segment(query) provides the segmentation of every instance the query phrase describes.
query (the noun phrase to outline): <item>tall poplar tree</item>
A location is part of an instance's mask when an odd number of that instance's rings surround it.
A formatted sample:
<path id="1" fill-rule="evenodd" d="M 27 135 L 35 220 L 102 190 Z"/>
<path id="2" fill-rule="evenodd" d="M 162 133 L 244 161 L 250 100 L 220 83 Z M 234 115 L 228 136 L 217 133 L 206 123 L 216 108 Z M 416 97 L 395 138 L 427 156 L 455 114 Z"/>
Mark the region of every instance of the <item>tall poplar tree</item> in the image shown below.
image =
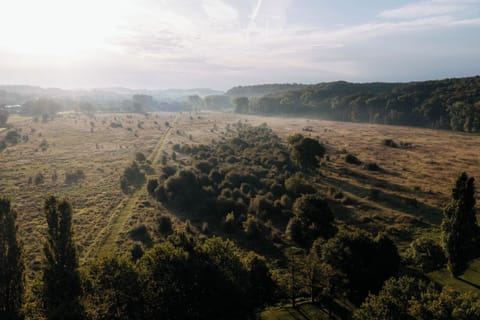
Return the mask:
<path id="1" fill-rule="evenodd" d="M 453 276 L 457 276 L 463 273 L 466 269 L 470 260 L 478 255 L 479 233 L 479 228 L 477 224 L 475 209 L 475 194 L 474 177 L 469 177 L 464 171 L 457 179 L 452 192 L 452 198 L 449 204 L 444 208 L 444 212 L 442 224 L 442 239 L 449 269 Z"/>
<path id="2" fill-rule="evenodd" d="M 22 248 L 21 243 L 17 239 L 16 212 L 11 206 L 10 200 L 2 196 L 0 199 L 0 319 L 22 319 L 21 310 L 24 294 L 24 264 L 22 254 Z"/>
<path id="3" fill-rule="evenodd" d="M 78 262 L 73 238 L 72 225 L 72 208 L 69 202 L 65 200 L 58 201 L 52 196 L 46 199 L 44 206 L 44 211 L 47 221 L 48 228 L 47 233 L 47 239 L 44 246 L 45 262 L 43 273 L 43 305 L 48 319 L 81 319 L 81 309 L 78 298 L 81 292 L 80 281 L 78 270 Z"/>

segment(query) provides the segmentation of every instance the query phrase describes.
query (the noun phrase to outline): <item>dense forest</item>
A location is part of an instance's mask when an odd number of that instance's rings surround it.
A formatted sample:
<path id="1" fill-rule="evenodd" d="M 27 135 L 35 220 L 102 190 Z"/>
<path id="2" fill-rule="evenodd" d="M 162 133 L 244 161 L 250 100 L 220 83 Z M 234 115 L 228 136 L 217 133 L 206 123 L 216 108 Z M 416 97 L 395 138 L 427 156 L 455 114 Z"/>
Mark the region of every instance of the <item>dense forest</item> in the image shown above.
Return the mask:
<path id="1" fill-rule="evenodd" d="M 235 88 L 229 91 L 233 98 L 236 112 L 266 115 L 287 115 L 310 116 L 339 121 L 363 122 L 384 124 L 418 126 L 432 128 L 449 129 L 468 132 L 478 132 L 480 128 L 480 77 L 476 77 L 405 83 L 351 83 L 342 81 L 318 84 L 295 89 L 285 90 L 285 86 L 272 86 L 277 88 L 260 97 L 251 97 L 251 92 L 263 92 L 265 85 L 260 85 L 257 91 L 255 87 L 248 87 L 248 91 Z M 243 98 L 238 94 L 244 92 Z"/>
<path id="2" fill-rule="evenodd" d="M 225 94 L 232 97 L 238 97 L 243 96 L 247 97 L 264 96 L 264 95 L 277 93 L 292 90 L 300 90 L 305 88 L 309 85 L 301 84 L 263 84 L 259 85 L 237 86 L 230 89 Z"/>

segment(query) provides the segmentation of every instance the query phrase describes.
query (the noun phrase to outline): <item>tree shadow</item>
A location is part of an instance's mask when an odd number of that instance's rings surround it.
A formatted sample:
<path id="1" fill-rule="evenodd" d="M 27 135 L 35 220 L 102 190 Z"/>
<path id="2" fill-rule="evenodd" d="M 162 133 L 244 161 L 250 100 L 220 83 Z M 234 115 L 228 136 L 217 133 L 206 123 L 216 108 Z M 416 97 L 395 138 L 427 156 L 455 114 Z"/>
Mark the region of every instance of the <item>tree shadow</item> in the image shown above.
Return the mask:
<path id="1" fill-rule="evenodd" d="M 327 168 L 329 171 L 337 174 L 355 178 L 362 183 L 372 185 L 373 187 L 387 189 L 393 191 L 411 194 L 415 196 L 416 195 L 427 195 L 431 193 L 419 190 L 413 190 L 404 186 L 392 183 L 386 180 L 375 177 L 344 167 L 339 169 L 332 167 Z M 393 174 L 386 171 L 381 171 L 384 173 L 395 176 L 399 176 Z"/>
<path id="2" fill-rule="evenodd" d="M 468 280 L 458 277 L 456 279 L 462 282 L 475 288 L 480 290 L 480 285 L 474 283 Z"/>
<path id="3" fill-rule="evenodd" d="M 331 177 L 323 177 L 327 182 L 337 187 L 362 198 L 367 198 L 371 201 L 385 207 L 411 215 L 422 218 L 427 223 L 437 225 L 441 222 L 442 217 L 441 210 L 426 204 L 418 201 L 414 198 L 409 198 L 399 195 L 393 195 L 378 189 L 372 188 L 367 188 L 353 184 L 349 182 Z M 377 191 L 372 191 L 374 189 Z"/>

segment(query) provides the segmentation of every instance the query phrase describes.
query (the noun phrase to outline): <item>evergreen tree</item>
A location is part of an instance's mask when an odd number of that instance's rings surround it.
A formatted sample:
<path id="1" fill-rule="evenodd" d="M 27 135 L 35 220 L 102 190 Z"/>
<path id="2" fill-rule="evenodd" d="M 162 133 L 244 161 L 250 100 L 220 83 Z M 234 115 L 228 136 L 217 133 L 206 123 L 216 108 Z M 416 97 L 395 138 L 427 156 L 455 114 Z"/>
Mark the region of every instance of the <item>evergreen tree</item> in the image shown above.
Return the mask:
<path id="1" fill-rule="evenodd" d="M 72 207 L 66 200 L 58 201 L 52 196 L 45 200 L 44 211 L 47 221 L 48 228 L 47 240 L 44 245 L 45 263 L 43 271 L 43 281 L 44 285 L 42 298 L 46 316 L 49 319 L 77 319 L 81 318 L 81 308 L 78 299 L 81 292 L 76 251 L 73 240 L 72 223 Z"/>
<path id="2" fill-rule="evenodd" d="M 16 211 L 12 209 L 9 198 L 0 197 L 0 319 L 21 319 L 21 309 L 23 300 L 24 288 L 24 263 L 22 257 L 22 247 L 16 236 L 17 231 L 17 227 L 15 223 L 16 219 Z"/>
<path id="3" fill-rule="evenodd" d="M 479 228 L 477 224 L 475 212 L 475 194 L 474 177 L 469 177 L 464 171 L 457 179 L 454 187 L 452 190 L 452 198 L 450 202 L 444 209 L 444 214 L 442 224 L 442 237 L 445 254 L 447 258 L 448 267 L 453 276 L 457 276 L 464 272 L 469 261 L 478 255 L 478 238 Z"/>

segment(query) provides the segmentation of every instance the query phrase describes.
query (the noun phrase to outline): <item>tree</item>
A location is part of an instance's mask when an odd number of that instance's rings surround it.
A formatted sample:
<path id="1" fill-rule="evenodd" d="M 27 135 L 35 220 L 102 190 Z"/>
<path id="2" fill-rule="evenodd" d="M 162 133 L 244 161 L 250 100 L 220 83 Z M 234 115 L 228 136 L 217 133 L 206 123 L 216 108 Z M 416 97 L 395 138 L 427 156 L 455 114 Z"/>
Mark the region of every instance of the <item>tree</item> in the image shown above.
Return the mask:
<path id="1" fill-rule="evenodd" d="M 257 305 L 253 305 L 249 295 L 260 294 L 251 289 L 249 279 L 265 281 L 265 274 L 260 263 L 250 264 L 250 274 L 242 262 L 237 252 L 238 248 L 230 241 L 217 238 L 211 238 L 202 243 L 197 239 L 184 234 L 177 234 L 170 237 L 168 241 L 156 245 L 139 259 L 137 267 L 143 290 L 142 295 L 145 301 L 143 308 L 145 319 L 190 319 L 194 320 L 207 319 L 244 319 L 252 315 Z M 269 296 L 270 292 L 266 292 L 264 298 Z"/>
<path id="2" fill-rule="evenodd" d="M 300 134 L 293 134 L 288 139 L 288 143 L 290 147 L 290 152 L 292 159 L 296 162 L 298 166 L 304 170 L 313 169 L 319 167 L 319 159 L 323 158 L 325 154 L 325 147 L 317 140 L 311 138 L 305 137 Z"/>
<path id="3" fill-rule="evenodd" d="M 203 102 L 202 98 L 198 95 L 192 95 L 188 96 L 189 105 L 191 105 L 192 111 L 196 111 L 200 110 L 203 106 Z"/>
<path id="4" fill-rule="evenodd" d="M 269 303 L 273 301 L 276 286 L 271 276 L 270 270 L 264 258 L 252 252 L 251 252 L 242 260 L 248 272 L 248 288 L 250 303 L 253 307 L 260 308 L 265 306 Z"/>
<path id="5" fill-rule="evenodd" d="M 457 276 L 463 273 L 467 267 L 469 261 L 478 256 L 479 252 L 478 246 L 479 242 L 479 228 L 476 221 L 475 202 L 475 194 L 474 177 L 469 177 L 464 171 L 457 179 L 452 190 L 452 198 L 450 202 L 444 209 L 443 219 L 441 224 L 443 245 L 447 261 L 447 266 L 453 276 Z"/>
<path id="6" fill-rule="evenodd" d="M 235 97 L 232 101 L 235 107 L 235 109 L 234 109 L 236 113 L 247 113 L 249 110 L 249 99 L 246 97 Z"/>
<path id="7" fill-rule="evenodd" d="M 0 127 L 6 126 L 8 119 L 9 115 L 8 111 L 1 109 L 0 110 Z"/>
<path id="8" fill-rule="evenodd" d="M 17 239 L 16 212 L 11 206 L 10 200 L 5 197 L 0 197 L 0 319 L 21 319 L 21 309 L 23 301 L 24 287 L 24 264 L 22 254 L 22 248 L 21 244 Z"/>
<path id="9" fill-rule="evenodd" d="M 136 161 L 134 161 L 125 169 L 120 181 L 120 185 L 123 192 L 127 194 L 132 192 L 137 189 L 145 183 L 146 179 L 145 173 L 141 171 L 141 170 Z"/>
<path id="10" fill-rule="evenodd" d="M 330 208 L 327 201 L 320 196 L 315 194 L 308 194 L 298 197 L 293 206 L 293 211 L 304 227 L 304 230 L 309 231 L 311 235 L 311 242 L 320 236 L 327 238 L 333 236 L 336 231 L 334 225 L 334 218 L 333 213 Z"/>
<path id="11" fill-rule="evenodd" d="M 356 303 L 362 302 L 369 292 L 376 292 L 381 289 L 384 281 L 397 273 L 400 262 L 400 258 L 396 247 L 391 240 L 383 236 L 373 239 L 368 233 L 358 230 L 350 231 L 342 230 L 336 235 L 327 241 L 322 247 L 322 261 L 328 264 L 339 273 L 343 274 L 349 290 L 349 296 L 352 301 Z"/>
<path id="12" fill-rule="evenodd" d="M 142 308 L 142 299 L 141 290 L 138 279 L 138 275 L 131 262 L 125 258 L 117 258 L 112 256 L 94 262 L 88 269 L 85 276 L 84 286 L 85 290 L 85 300 L 87 312 L 89 319 L 140 319 Z"/>
<path id="13" fill-rule="evenodd" d="M 409 277 L 402 277 L 397 279 L 392 278 L 386 281 L 382 289 L 378 295 L 371 294 L 367 297 L 358 310 L 354 314 L 354 319 L 360 320 L 367 319 L 377 320 L 390 319 L 415 319 L 409 313 L 409 307 L 412 300 L 419 300 L 422 293 L 430 289 L 430 290 L 434 289 L 432 286 L 428 287 L 426 283 Z"/>
<path id="14" fill-rule="evenodd" d="M 360 308 L 355 311 L 353 319 L 358 320 L 368 319 L 377 320 L 389 319 L 396 320 L 416 320 L 431 319 L 440 320 L 461 319 L 463 320 L 480 318 L 480 304 L 478 295 L 471 292 L 461 293 L 444 286 L 440 291 L 433 283 L 427 283 L 421 280 L 405 276 L 397 279 L 392 278 L 386 281 L 381 291 L 376 295 L 370 294 L 362 304 Z"/>
<path id="15" fill-rule="evenodd" d="M 411 242 L 409 252 L 410 257 L 416 265 L 420 267 L 423 272 L 430 272 L 437 269 L 444 267 L 446 261 L 444 252 L 442 247 L 435 240 L 425 237 L 420 237 Z"/>
<path id="16" fill-rule="evenodd" d="M 76 251 L 73 239 L 72 224 L 72 208 L 69 202 L 65 200 L 58 201 L 53 195 L 45 200 L 44 211 L 47 222 L 47 239 L 44 245 L 45 262 L 43 269 L 43 292 L 42 297 L 45 314 L 48 319 L 81 319 L 81 315 L 82 311 L 79 302 L 79 297 L 81 293 L 80 280 L 78 270 L 78 264 Z"/>

